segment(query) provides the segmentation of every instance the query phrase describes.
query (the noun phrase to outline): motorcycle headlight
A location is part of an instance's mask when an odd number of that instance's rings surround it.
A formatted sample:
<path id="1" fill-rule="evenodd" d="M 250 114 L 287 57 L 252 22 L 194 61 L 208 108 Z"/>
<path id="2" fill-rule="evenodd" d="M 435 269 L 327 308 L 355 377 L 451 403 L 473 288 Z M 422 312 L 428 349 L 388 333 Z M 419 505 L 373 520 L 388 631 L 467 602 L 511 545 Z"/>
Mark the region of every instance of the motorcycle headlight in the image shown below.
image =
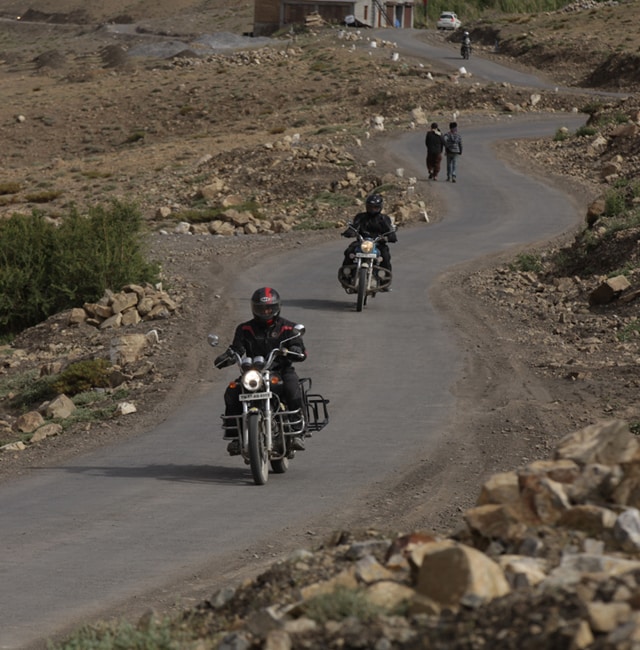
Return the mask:
<path id="1" fill-rule="evenodd" d="M 250 370 L 242 376 L 242 384 L 245 390 L 249 392 L 254 392 L 259 390 L 262 386 L 262 376 L 258 371 L 254 370 Z"/>
<path id="2" fill-rule="evenodd" d="M 367 254 L 371 253 L 374 247 L 374 243 L 372 241 L 366 240 L 361 243 L 361 249 L 363 253 Z"/>

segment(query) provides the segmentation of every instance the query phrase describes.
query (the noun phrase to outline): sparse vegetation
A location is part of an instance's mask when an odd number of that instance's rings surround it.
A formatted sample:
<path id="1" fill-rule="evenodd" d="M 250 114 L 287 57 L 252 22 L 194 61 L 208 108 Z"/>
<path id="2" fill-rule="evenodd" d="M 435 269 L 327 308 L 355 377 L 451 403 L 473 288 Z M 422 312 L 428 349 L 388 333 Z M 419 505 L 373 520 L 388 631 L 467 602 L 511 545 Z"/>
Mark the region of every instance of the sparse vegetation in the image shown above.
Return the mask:
<path id="1" fill-rule="evenodd" d="M 58 198 L 63 194 L 62 190 L 52 190 L 48 191 L 43 191 L 39 192 L 27 193 L 24 198 L 26 202 L 31 203 L 47 203 L 53 201 Z"/>
<path id="2" fill-rule="evenodd" d="M 617 336 L 620 341 L 627 341 L 635 339 L 640 337 L 640 320 L 633 320 L 620 331 L 618 332 Z"/>
<path id="3" fill-rule="evenodd" d="M 566 140 L 570 138 L 570 133 L 565 129 L 561 128 L 556 131 L 556 132 L 554 136 L 554 141 L 562 141 Z"/>
<path id="4" fill-rule="evenodd" d="M 109 371 L 112 365 L 105 359 L 98 358 L 76 362 L 70 365 L 51 382 L 51 388 L 58 394 L 64 394 L 68 396 L 72 396 L 89 390 L 93 388 L 104 388 L 109 387 Z"/>
<path id="5" fill-rule="evenodd" d="M 4 182 L 0 184 L 0 196 L 10 194 L 15 194 L 21 191 L 22 187 L 20 183 L 12 182 Z"/>
<path id="6" fill-rule="evenodd" d="M 360 589 L 351 589 L 339 586 L 331 593 L 319 595 L 305 603 L 304 608 L 305 615 L 323 625 L 329 621 L 339 621 L 350 617 L 366 623 L 385 611 L 380 607 L 376 606 L 368 599 L 364 590 Z"/>
<path id="7" fill-rule="evenodd" d="M 542 271 L 543 265 L 539 255 L 531 253 L 522 253 L 517 256 L 515 260 L 510 266 L 514 271 L 530 272 L 534 272 L 536 273 Z"/>
<path id="8" fill-rule="evenodd" d="M 333 135 L 345 130 L 340 121 L 349 124 L 346 117 L 329 109 L 323 112 L 323 101 L 332 106 L 337 105 L 329 94 L 314 95 L 314 86 L 303 90 L 296 88 L 295 108 L 290 115 L 282 113 L 279 105 L 269 103 L 267 96 L 253 99 L 249 84 L 236 83 L 237 87 L 245 88 L 234 97 L 233 105 L 247 111 L 245 117 L 258 116 L 274 117 L 272 122 L 257 120 L 247 126 L 243 134 L 284 133 L 284 126 L 279 125 L 278 119 L 295 128 L 308 126 L 313 135 Z M 577 238 L 575 248 L 567 247 L 558 253 L 554 260 L 558 268 L 562 266 L 563 274 L 599 272 L 606 267 L 605 261 L 614 262 L 616 256 L 605 249 L 610 245 L 614 254 L 617 250 L 612 234 L 624 231 L 624 225 L 633 223 L 628 199 L 631 191 L 637 196 L 637 188 L 613 186 L 612 192 L 618 192 L 619 198 L 611 199 L 607 214 L 600 224 L 602 230 L 598 232 L 586 232 Z M 58 648 L 62 650 L 88 649 L 137 648 L 147 650 L 178 648 L 187 650 L 191 644 L 188 634 L 181 637 L 175 622 L 164 621 L 153 626 L 141 628 L 124 622 L 84 629 Z M 317 621 L 323 622 L 353 617 L 354 621 L 369 622 L 377 616 L 377 609 L 367 605 L 361 592 L 346 589 L 334 593 L 329 597 L 317 599 L 306 613 Z M 78 386 L 79 392 L 73 397 L 78 410 L 63 426 L 113 417 L 113 399 L 126 396 L 125 392 L 108 393 L 106 389 L 95 390 Z M 323 206 L 351 211 L 355 204 L 354 198 L 345 194 L 319 191 L 315 189 L 304 196 L 304 200 L 313 195 L 313 205 L 303 216 L 299 229 L 335 228 L 335 222 L 322 220 Z M 208 173 L 198 169 L 199 178 L 189 177 L 186 173 L 195 160 L 193 150 L 183 154 L 173 153 L 172 163 L 167 163 L 175 177 L 179 175 L 191 191 L 200 184 L 206 182 Z M 403 95 L 402 88 L 397 89 L 397 96 L 389 97 L 381 91 L 370 106 L 380 105 L 384 110 L 397 111 L 400 105 L 404 116 L 424 95 L 424 83 L 419 93 Z M 172 213 L 172 218 L 197 223 L 215 219 L 221 208 L 208 206 L 206 201 L 198 197 L 191 205 L 191 209 Z M 46 379 L 41 384 L 33 373 L 16 391 L 31 390 L 29 398 L 35 405 L 52 387 L 52 383 L 59 381 L 60 377 Z M 130 191 L 134 197 L 143 190 L 136 185 L 138 176 L 124 171 L 114 175 L 114 182 L 106 187 L 116 191 Z M 344 70 L 327 58 L 321 62 L 309 80 L 314 79 L 321 84 L 338 74 L 344 82 Z M 525 254 L 517 257 L 511 268 L 515 270 L 537 272 L 544 268 L 544 259 L 537 255 Z M 184 116 L 193 113 L 192 107 L 181 106 L 185 96 L 182 92 L 179 101 L 174 101 L 168 91 L 163 100 L 170 108 L 171 119 L 175 118 L 177 113 Z M 453 4 L 453 8 L 467 21 L 481 10 L 492 11 L 495 5 L 472 6 L 466 3 Z M 361 84 L 366 90 L 359 94 L 360 82 L 344 84 L 342 91 L 361 106 L 369 90 L 368 84 Z M 434 96 L 431 110 L 451 112 L 456 100 L 456 90 L 451 90 L 451 97 L 439 98 Z M 630 323 L 618 333 L 620 340 L 638 341 L 638 328 Z M 533 21 L 532 15 L 518 14 L 505 19 L 521 26 L 520 30 L 524 32 Z M 422 71 L 410 68 L 400 68 L 398 76 L 419 81 Z M 230 158 L 218 164 L 218 168 L 235 175 L 239 166 Z M 126 142 L 145 144 L 145 131 L 131 133 Z M 259 204 L 251 202 L 246 207 L 234 206 L 238 210 L 248 209 L 256 216 L 260 214 Z M 209 115 L 211 125 L 219 125 L 222 133 L 226 124 L 222 117 Z M 120 127 L 112 127 L 120 146 L 127 130 Z M 101 141 L 99 148 L 87 143 L 84 150 L 88 152 L 104 153 Z M 533 36 L 525 34 L 521 37 L 528 49 L 533 47 Z M 98 195 L 97 183 L 86 183 L 86 191 Z M 89 248 L 79 236 L 71 243 L 75 246 Z M 525 9 L 525 5 L 512 3 L 512 9 L 520 12 L 534 9 Z M 558 20 L 551 29 L 564 28 L 570 23 Z M 211 139 L 210 143 L 225 144 L 222 134 Z M 164 165 L 154 160 L 153 164 L 160 177 Z M 228 69 L 221 66 L 217 72 L 236 79 L 235 73 L 227 75 Z M 567 132 L 553 138 L 558 141 L 569 139 L 571 135 Z M 439 12 L 438 5 L 429 3 L 429 14 Z M 316 110 L 317 114 L 297 112 L 299 107 Z M 390 185 L 381 187 L 378 191 L 393 191 L 396 187 Z M 635 433 L 640 433 L 640 423 L 636 422 L 631 425 Z M 84 176 L 97 180 L 101 175 L 90 172 Z M 122 123 L 144 125 L 142 120 L 137 119 Z M 620 123 L 627 120 L 619 113 L 613 120 Z M 366 66 L 370 80 L 375 73 L 371 66 Z M 451 9 L 452 5 L 443 1 L 439 8 Z M 391 75 L 396 73 L 387 66 L 384 73 Z M 418 15 L 423 8 L 419 2 L 415 7 Z M 597 124 L 606 124 L 607 117 L 603 116 Z M 629 220 L 625 221 L 624 211 L 629 211 Z M 563 328 L 554 321 L 554 326 L 561 332 Z M 518 429 L 511 419 L 510 429 Z M 590 134 L 585 132 L 575 132 L 578 136 Z M 542 4 L 549 9 L 553 3 L 546 3 Z M 261 103 L 265 104 L 258 113 L 257 108 Z M 101 135 L 106 135 L 108 130 L 105 126 Z M 618 256 L 616 269 L 622 263 Z M 210 638 L 198 645 L 209 644 Z M 535 10 L 539 10 L 540 3 L 536 3 Z M 187 198 L 181 205 L 189 205 Z M 130 146 L 130 152 L 139 148 Z M 247 166 L 252 165 L 254 161 L 247 161 Z M 154 93 L 165 92 L 157 88 Z M 68 385 L 74 383 L 69 376 Z M 184 118 L 182 124 L 190 122 Z M 277 66 L 285 66 L 282 61 Z M 94 369 L 99 377 L 98 369 Z"/>
<path id="9" fill-rule="evenodd" d="M 141 629 L 124 621 L 108 624 L 106 623 L 94 626 L 85 626 L 63 643 L 53 646 L 53 650 L 114 650 L 120 648 L 130 650 L 188 650 L 196 647 L 189 635 L 185 631 L 176 630 L 169 619 L 164 619 L 158 622 L 153 622 Z"/>
<path id="10" fill-rule="evenodd" d="M 15 215 L 8 220 L 0 221 L 0 334 L 15 333 L 44 320 L 52 314 L 99 299 L 107 288 L 117 289 L 131 282 L 153 281 L 157 276 L 157 266 L 144 258 L 140 237 L 142 224 L 140 214 L 133 205 L 115 202 L 108 208 L 99 205 L 83 215 L 73 209 L 65 217 L 61 225 L 57 227 L 48 222 L 40 212 L 34 212 L 28 216 Z"/>
<path id="11" fill-rule="evenodd" d="M 576 130 L 576 136 L 581 137 L 587 137 L 595 135 L 599 131 L 595 127 L 591 126 L 582 126 Z"/>

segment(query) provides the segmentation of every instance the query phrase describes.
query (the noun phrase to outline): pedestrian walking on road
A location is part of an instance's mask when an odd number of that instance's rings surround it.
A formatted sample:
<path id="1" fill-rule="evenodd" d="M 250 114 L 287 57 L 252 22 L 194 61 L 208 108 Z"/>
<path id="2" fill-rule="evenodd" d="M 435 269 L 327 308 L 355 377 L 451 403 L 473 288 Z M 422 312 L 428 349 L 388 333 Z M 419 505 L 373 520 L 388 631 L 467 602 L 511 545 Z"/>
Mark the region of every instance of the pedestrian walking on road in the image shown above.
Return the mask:
<path id="1" fill-rule="evenodd" d="M 456 182 L 458 157 L 462 155 L 463 148 L 462 143 L 462 139 L 458 131 L 458 127 L 457 122 L 451 122 L 449 125 L 449 130 L 444 136 L 444 141 L 446 158 L 447 172 L 447 181 Z"/>
<path id="2" fill-rule="evenodd" d="M 425 145 L 427 149 L 426 165 L 429 175 L 429 179 L 436 180 L 441 168 L 442 154 L 445 146 L 443 136 L 436 122 L 433 122 L 425 137 Z"/>

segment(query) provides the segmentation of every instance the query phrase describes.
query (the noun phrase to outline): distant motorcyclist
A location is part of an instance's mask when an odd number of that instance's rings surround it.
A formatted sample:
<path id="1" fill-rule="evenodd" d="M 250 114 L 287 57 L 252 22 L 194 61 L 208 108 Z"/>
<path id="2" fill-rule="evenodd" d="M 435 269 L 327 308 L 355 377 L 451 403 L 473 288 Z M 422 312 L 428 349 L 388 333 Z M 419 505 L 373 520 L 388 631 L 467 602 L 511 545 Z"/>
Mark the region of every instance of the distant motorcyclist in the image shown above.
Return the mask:
<path id="1" fill-rule="evenodd" d="M 283 340 L 292 337 L 295 323 L 280 317 L 281 300 L 277 291 L 269 286 L 255 290 L 251 298 L 252 319 L 237 326 L 231 346 L 214 360 L 216 368 L 223 368 L 233 364 L 235 360 L 234 351 L 243 356 L 251 357 L 262 356 L 266 359 L 272 350 L 279 347 Z M 303 405 L 298 375 L 292 365 L 292 361 L 303 361 L 307 355 L 302 336 L 290 342 L 286 347 L 292 352 L 302 354 L 303 358 L 291 356 L 279 356 L 272 367 L 275 374 L 283 380 L 281 385 L 275 384 L 270 388 L 281 397 L 290 411 L 301 409 Z M 239 382 L 234 382 L 225 390 L 225 416 L 237 416 L 242 414 L 242 408 L 239 396 L 241 391 Z M 305 449 L 302 431 L 300 436 L 290 436 L 291 449 L 300 451 Z M 240 453 L 239 439 L 229 442 L 227 450 L 232 456 Z M 235 435 L 232 430 L 226 429 L 226 436 Z"/>
<path id="2" fill-rule="evenodd" d="M 464 54 L 470 55 L 471 51 L 471 42 L 470 35 L 468 31 L 464 31 L 462 36 L 461 47 L 461 55 L 465 58 L 469 58 Z"/>
<path id="3" fill-rule="evenodd" d="M 397 236 L 391 218 L 382 212 L 383 202 L 382 195 L 374 193 L 367 198 L 365 203 L 366 211 L 358 213 L 354 218 L 351 226 L 341 234 L 345 237 L 355 237 L 358 231 L 362 236 L 374 238 L 386 234 L 385 241 L 379 241 L 378 246 L 382 260 L 380 266 L 391 271 L 391 257 L 387 242 L 393 243 L 397 242 Z M 344 253 L 343 267 L 354 263 L 353 259 L 358 243 L 357 241 L 350 244 Z"/>

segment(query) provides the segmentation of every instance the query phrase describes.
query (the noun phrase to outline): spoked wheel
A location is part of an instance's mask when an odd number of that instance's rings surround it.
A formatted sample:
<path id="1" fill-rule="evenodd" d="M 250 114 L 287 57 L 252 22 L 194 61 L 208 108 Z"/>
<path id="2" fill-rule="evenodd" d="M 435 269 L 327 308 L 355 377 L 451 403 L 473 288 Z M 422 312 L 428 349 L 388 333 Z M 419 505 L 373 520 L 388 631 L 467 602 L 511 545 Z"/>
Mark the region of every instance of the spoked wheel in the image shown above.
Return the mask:
<path id="1" fill-rule="evenodd" d="M 266 445 L 266 437 L 264 429 L 264 421 L 259 413 L 251 413 L 248 417 L 248 442 L 250 466 L 254 482 L 258 485 L 263 485 L 267 482 L 269 465 L 268 461 Z"/>
<path id="2" fill-rule="evenodd" d="M 357 301 L 356 308 L 358 312 L 361 312 L 366 302 L 367 269 L 363 267 L 359 269 L 358 278 L 358 284 Z"/>

